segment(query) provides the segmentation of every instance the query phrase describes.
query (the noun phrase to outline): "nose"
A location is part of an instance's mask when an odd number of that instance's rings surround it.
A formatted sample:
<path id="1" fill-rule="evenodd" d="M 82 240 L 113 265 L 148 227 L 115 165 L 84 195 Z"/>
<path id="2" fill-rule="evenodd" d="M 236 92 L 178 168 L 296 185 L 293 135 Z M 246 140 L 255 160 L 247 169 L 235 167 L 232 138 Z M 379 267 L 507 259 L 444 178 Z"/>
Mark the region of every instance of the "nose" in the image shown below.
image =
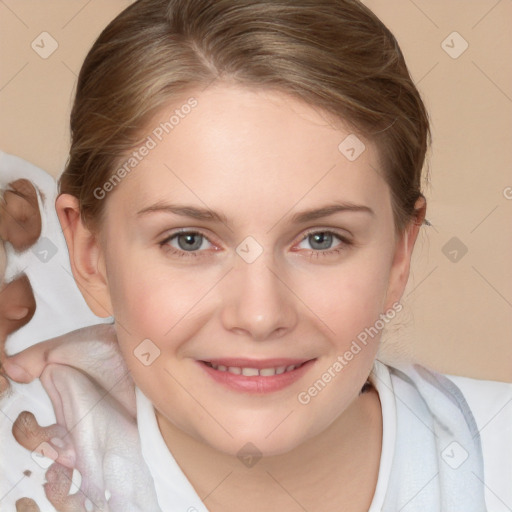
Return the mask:
<path id="1" fill-rule="evenodd" d="M 297 299 L 286 281 L 286 276 L 275 267 L 270 260 L 262 255 L 256 261 L 249 263 L 238 257 L 235 266 L 223 282 L 223 307 L 221 316 L 224 328 L 236 334 L 243 335 L 257 341 L 278 338 L 293 330 L 297 322 Z"/>

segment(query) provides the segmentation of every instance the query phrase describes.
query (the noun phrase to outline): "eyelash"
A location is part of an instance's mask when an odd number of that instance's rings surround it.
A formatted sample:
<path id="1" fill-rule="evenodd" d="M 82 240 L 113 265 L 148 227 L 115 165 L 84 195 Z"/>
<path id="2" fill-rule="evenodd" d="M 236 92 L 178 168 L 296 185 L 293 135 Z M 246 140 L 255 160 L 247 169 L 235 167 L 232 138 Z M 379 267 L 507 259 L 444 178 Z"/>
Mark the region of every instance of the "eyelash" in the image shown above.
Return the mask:
<path id="1" fill-rule="evenodd" d="M 306 240 L 309 236 L 317 234 L 329 234 L 340 240 L 341 244 L 332 249 L 320 250 L 311 249 L 309 258 L 321 256 L 333 256 L 347 250 L 350 246 L 354 245 L 354 242 L 347 238 L 333 231 L 325 229 L 326 230 L 313 230 L 306 232 L 299 242 L 299 244 Z M 199 253 L 205 251 L 187 251 L 179 250 L 171 246 L 167 245 L 170 241 L 180 235 L 200 235 L 210 243 L 212 243 L 207 236 L 199 231 L 183 229 L 167 237 L 158 244 L 161 248 L 168 247 L 164 250 L 169 253 L 181 257 L 186 257 L 190 256 L 197 257 Z"/>

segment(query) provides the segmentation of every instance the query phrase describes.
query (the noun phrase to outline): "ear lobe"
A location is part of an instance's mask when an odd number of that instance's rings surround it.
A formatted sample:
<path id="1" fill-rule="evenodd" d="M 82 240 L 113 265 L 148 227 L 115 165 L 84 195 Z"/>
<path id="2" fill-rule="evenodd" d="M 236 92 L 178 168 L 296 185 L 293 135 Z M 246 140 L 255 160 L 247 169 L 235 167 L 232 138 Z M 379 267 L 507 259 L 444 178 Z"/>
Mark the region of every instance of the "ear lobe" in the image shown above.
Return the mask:
<path id="1" fill-rule="evenodd" d="M 389 309 L 393 304 L 401 299 L 409 277 L 411 260 L 414 247 L 420 228 L 424 221 L 426 212 L 426 199 L 422 196 L 415 202 L 415 216 L 404 230 L 397 242 L 392 267 L 390 273 L 388 289 L 386 299 L 386 306 L 385 310 Z"/>
<path id="2" fill-rule="evenodd" d="M 83 222 L 80 214 L 78 198 L 68 194 L 60 194 L 56 200 L 56 210 L 67 245 L 72 273 L 79 289 L 92 312 L 99 317 L 113 317 L 107 278 L 106 278 L 103 252 L 97 234 L 90 231 Z"/>

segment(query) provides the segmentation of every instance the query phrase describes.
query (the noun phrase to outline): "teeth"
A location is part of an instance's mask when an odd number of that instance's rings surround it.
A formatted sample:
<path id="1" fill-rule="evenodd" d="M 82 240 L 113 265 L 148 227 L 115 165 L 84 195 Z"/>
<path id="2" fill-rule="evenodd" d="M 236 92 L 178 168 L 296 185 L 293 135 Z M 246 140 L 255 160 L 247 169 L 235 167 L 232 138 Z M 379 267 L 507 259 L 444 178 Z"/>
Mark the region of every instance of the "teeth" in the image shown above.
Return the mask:
<path id="1" fill-rule="evenodd" d="M 234 367 L 228 367 L 224 365 L 218 365 L 211 363 L 207 362 L 206 364 L 211 367 L 219 371 L 226 371 L 234 374 L 248 376 L 272 376 L 281 374 L 287 372 L 291 371 L 301 366 L 301 364 L 297 365 L 282 366 L 273 368 L 265 368 L 259 369 L 247 367 L 248 368 Z"/>
<path id="2" fill-rule="evenodd" d="M 242 375 L 247 376 L 258 376 L 259 374 L 259 370 L 255 368 L 242 368 Z"/>

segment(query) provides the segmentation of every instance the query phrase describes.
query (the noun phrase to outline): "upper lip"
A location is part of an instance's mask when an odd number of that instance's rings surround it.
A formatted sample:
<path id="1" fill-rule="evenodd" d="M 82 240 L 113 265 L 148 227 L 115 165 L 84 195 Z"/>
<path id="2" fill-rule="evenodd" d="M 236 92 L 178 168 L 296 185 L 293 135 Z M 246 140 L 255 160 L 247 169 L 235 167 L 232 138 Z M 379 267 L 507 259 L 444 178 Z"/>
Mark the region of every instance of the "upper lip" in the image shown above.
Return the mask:
<path id="1" fill-rule="evenodd" d="M 270 368 L 274 368 L 283 366 L 300 365 L 312 359 L 281 358 L 263 359 L 233 358 L 214 358 L 212 359 L 204 359 L 200 361 L 211 363 L 215 365 L 222 365 L 228 367 L 253 368 L 257 369 Z"/>

